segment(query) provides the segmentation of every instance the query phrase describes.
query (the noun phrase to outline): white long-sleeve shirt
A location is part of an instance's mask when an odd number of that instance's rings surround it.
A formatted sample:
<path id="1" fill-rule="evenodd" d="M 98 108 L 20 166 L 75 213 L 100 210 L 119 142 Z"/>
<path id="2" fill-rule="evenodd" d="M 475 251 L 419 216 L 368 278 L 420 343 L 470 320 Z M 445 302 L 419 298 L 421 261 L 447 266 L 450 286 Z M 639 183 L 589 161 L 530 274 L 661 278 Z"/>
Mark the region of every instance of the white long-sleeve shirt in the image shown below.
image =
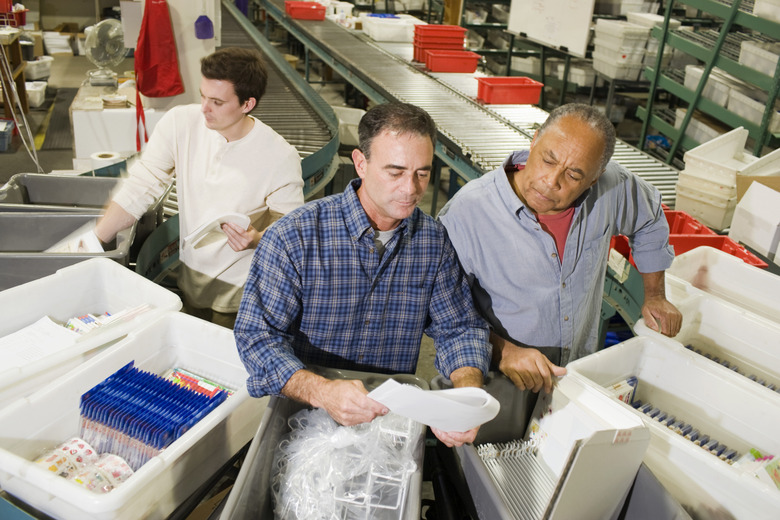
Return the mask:
<path id="1" fill-rule="evenodd" d="M 282 215 L 303 204 L 303 182 L 299 155 L 295 148 L 268 126 L 256 119 L 250 132 L 240 140 L 228 142 L 219 132 L 207 128 L 198 104 L 174 107 L 157 124 L 142 157 L 134 164 L 114 201 L 138 219 L 176 177 L 180 222 L 180 259 L 184 265 L 179 277 L 179 286 L 189 301 L 196 307 L 208 307 L 221 312 L 234 312 L 238 309 L 253 250 L 235 251 L 228 245 L 226 237 L 217 235 L 194 246 L 181 240 L 200 227 L 228 213 L 241 213 L 249 216 L 253 226 L 260 231 L 272 221 L 269 210 Z"/>

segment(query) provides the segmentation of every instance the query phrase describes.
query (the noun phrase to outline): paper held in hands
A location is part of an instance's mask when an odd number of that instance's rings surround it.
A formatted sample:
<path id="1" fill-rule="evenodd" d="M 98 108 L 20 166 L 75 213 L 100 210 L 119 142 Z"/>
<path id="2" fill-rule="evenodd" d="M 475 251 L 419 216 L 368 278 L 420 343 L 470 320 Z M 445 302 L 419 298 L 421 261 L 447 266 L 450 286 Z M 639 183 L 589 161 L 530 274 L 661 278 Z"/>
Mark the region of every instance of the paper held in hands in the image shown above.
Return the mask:
<path id="1" fill-rule="evenodd" d="M 392 412 L 447 432 L 464 432 L 492 420 L 498 413 L 500 406 L 498 401 L 481 388 L 468 387 L 429 391 L 424 390 L 412 385 L 401 384 L 390 378 L 367 395 L 371 398 L 388 407 Z"/>
<path id="2" fill-rule="evenodd" d="M 48 253 L 74 253 L 78 252 L 97 253 L 101 253 L 105 251 L 94 231 L 96 224 L 96 219 L 86 223 L 44 251 Z"/>
<path id="3" fill-rule="evenodd" d="M 227 239 L 221 227 L 225 223 L 229 222 L 235 224 L 243 229 L 247 229 L 250 224 L 250 219 L 247 215 L 236 213 L 227 213 L 202 225 L 183 239 L 183 247 L 188 245 L 194 248 L 208 237 L 205 243 L 200 245 L 205 245 L 219 239 Z"/>

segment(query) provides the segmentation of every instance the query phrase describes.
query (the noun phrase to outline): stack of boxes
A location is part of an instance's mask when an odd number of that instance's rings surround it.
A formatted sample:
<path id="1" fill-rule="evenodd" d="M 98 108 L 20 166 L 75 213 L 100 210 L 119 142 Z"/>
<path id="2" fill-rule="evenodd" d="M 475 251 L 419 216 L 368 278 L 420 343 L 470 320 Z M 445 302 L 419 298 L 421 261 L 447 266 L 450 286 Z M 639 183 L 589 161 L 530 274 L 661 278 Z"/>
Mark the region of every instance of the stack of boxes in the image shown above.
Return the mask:
<path id="1" fill-rule="evenodd" d="M 467 29 L 459 26 L 451 25 L 414 25 L 414 61 L 426 63 L 426 50 L 463 50 L 465 43 L 465 34 Z"/>
<path id="2" fill-rule="evenodd" d="M 780 169 L 780 150 L 775 151 L 759 159 L 744 150 L 749 131 L 740 127 L 706 143 L 686 152 L 684 156 L 685 168 L 679 175 L 676 187 L 676 209 L 685 211 L 706 225 L 716 230 L 723 230 L 730 227 L 737 201 L 737 193 L 736 188 L 738 175 L 764 175 Z"/>
<path id="3" fill-rule="evenodd" d="M 593 60 L 593 68 L 605 76 L 612 79 L 634 81 L 639 80 L 649 34 L 651 28 L 617 20 L 598 19 L 595 28 Z"/>

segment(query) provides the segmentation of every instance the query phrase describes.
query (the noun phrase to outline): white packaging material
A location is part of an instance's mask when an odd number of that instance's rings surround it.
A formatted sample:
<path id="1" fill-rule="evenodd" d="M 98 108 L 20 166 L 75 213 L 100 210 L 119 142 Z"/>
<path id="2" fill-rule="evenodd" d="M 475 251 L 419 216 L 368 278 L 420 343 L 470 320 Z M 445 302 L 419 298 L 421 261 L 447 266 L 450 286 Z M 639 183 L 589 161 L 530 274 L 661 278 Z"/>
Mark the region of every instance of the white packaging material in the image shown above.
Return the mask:
<path id="1" fill-rule="evenodd" d="M 764 18 L 778 22 L 780 22 L 780 0 L 755 0 L 754 4 L 753 13 L 756 17 Z"/>
<path id="2" fill-rule="evenodd" d="M 332 106 L 339 120 L 339 139 L 341 145 L 350 146 L 359 146 L 358 127 L 360 120 L 365 113 L 363 109 L 357 109 L 349 107 L 344 107 Z"/>
<path id="3" fill-rule="evenodd" d="M 697 185 L 688 184 L 685 179 L 678 179 L 676 186 L 676 196 L 675 209 L 684 211 L 706 225 L 716 230 L 724 230 L 730 225 L 736 205 L 736 195 L 730 197 L 714 195 L 708 192 L 700 191 Z"/>
<path id="4" fill-rule="evenodd" d="M 45 99 L 47 83 L 48 82 L 42 81 L 25 82 L 25 88 L 27 95 L 28 103 L 30 107 L 36 108 L 42 105 Z"/>
<path id="5" fill-rule="evenodd" d="M 568 364 L 569 373 L 606 395 L 608 386 L 635 375 L 638 383 L 635 397 L 686 423 L 741 454 L 745 454 L 752 448 L 771 454 L 780 453 L 780 438 L 776 434 L 780 426 L 780 396 L 768 391 L 758 391 L 754 383 L 724 367 L 716 364 L 672 341 L 646 337 L 637 337 Z M 780 508 L 780 491 L 718 458 L 657 421 L 625 404 L 615 400 L 618 405 L 640 416 L 651 433 L 651 442 L 643 461 L 664 486 L 694 518 L 747 518 L 765 520 L 773 519 Z"/>
<path id="6" fill-rule="evenodd" d="M 756 392 L 772 392 L 780 400 L 780 394 L 767 386 L 772 385 L 780 389 L 780 351 L 776 346 L 780 341 L 780 325 L 720 299 L 702 292 L 681 301 L 671 300 L 682 314 L 683 322 L 679 333 L 672 339 L 682 346 L 701 351 L 701 355 L 715 364 L 722 365 L 743 376 L 746 380 L 755 383 Z M 668 341 L 668 338 L 648 327 L 642 317 L 634 326 L 634 334 Z"/>
<path id="7" fill-rule="evenodd" d="M 735 175 L 764 175 L 773 174 L 780 171 L 780 150 L 776 150 L 760 158 L 756 157 L 744 149 L 748 135 L 748 131 L 740 127 L 732 130 L 718 138 L 688 151 L 684 155 L 686 170 L 691 171 L 700 171 L 702 177 L 707 177 L 714 181 L 726 184 L 731 183 Z"/>
<path id="8" fill-rule="evenodd" d="M 675 257 L 671 266 L 666 273 L 688 284 L 696 289 L 718 297 L 767 319 L 780 323 L 780 307 L 777 303 L 780 292 L 780 277 L 772 273 L 748 264 L 733 255 L 712 247 L 700 246 Z"/>
<path id="9" fill-rule="evenodd" d="M 780 243 L 780 193 L 758 182 L 753 182 L 737 204 L 729 233 L 729 237 L 754 249 L 763 255 L 771 259 Z"/>
<path id="10" fill-rule="evenodd" d="M 37 80 L 47 78 L 49 77 L 51 70 L 51 66 L 54 59 L 52 56 L 39 56 L 34 60 L 26 62 L 25 69 L 25 78 L 28 80 Z"/>
<path id="11" fill-rule="evenodd" d="M 685 134 L 690 137 L 695 141 L 699 143 L 706 143 L 723 135 L 720 129 L 711 126 L 705 122 L 699 119 L 694 115 L 689 122 Z M 677 108 L 675 112 L 675 128 L 680 128 L 686 113 L 688 109 Z"/>
<path id="12" fill-rule="evenodd" d="M 36 322 L 45 316 L 63 324 L 72 318 L 88 314 L 116 313 L 148 304 L 150 309 L 127 320 L 117 321 L 109 326 L 96 329 L 79 339 L 71 346 L 48 352 L 44 357 L 34 359 L 25 366 L 0 366 L 0 410 L 16 398 L 26 396 L 35 389 L 72 370 L 125 334 L 142 326 L 163 312 L 180 310 L 182 303 L 178 296 L 112 260 L 105 258 L 94 258 L 60 269 L 54 274 L 10 288 L 0 292 L 0 305 L 5 311 L 5 319 L 0 326 L 0 338 L 8 336 Z"/>
<path id="13" fill-rule="evenodd" d="M 739 63 L 759 71 L 768 76 L 773 77 L 780 57 L 780 42 L 758 42 L 746 40 L 741 43 L 739 58 Z"/>
<path id="14" fill-rule="evenodd" d="M 764 113 L 767 109 L 767 100 L 766 93 L 757 89 L 743 88 L 732 88 L 729 93 L 727 109 L 732 112 L 759 126 L 761 125 Z M 768 127 L 769 132 L 780 132 L 780 104 L 776 103 L 774 107 L 770 109 L 772 113 Z"/>
<path id="15" fill-rule="evenodd" d="M 268 399 L 256 400 L 248 395 L 245 384 L 248 375 L 241 362 L 230 330 L 182 313 L 169 312 L 144 328 L 131 332 L 114 346 L 28 397 L 0 411 L 0 484 L 4 490 L 46 514 L 62 519 L 132 519 L 165 518 L 249 441 L 258 427 Z M 181 368 L 234 390 L 232 395 L 159 454 L 146 463 L 120 486 L 107 494 L 97 495 L 56 475 L 33 461 L 45 451 L 78 434 L 80 423 L 79 401 L 82 394 L 131 361 L 140 369 L 161 375 L 172 368 Z"/>

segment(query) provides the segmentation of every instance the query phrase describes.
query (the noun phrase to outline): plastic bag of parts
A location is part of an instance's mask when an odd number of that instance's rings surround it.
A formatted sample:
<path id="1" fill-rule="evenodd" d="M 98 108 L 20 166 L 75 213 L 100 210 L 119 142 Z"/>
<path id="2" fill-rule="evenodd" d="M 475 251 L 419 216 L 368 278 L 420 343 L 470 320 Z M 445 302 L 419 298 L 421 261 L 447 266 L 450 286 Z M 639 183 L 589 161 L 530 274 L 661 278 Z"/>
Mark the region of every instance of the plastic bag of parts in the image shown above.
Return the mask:
<path id="1" fill-rule="evenodd" d="M 373 422 L 350 427 L 339 426 L 323 409 L 304 409 L 287 419 L 291 431 L 281 439 L 275 454 L 272 481 L 276 518 L 282 520 L 342 519 L 346 520 L 369 519 L 401 519 L 410 478 L 417 468 L 414 458 L 415 441 L 421 433 L 422 424 L 394 414 L 378 417 Z"/>

